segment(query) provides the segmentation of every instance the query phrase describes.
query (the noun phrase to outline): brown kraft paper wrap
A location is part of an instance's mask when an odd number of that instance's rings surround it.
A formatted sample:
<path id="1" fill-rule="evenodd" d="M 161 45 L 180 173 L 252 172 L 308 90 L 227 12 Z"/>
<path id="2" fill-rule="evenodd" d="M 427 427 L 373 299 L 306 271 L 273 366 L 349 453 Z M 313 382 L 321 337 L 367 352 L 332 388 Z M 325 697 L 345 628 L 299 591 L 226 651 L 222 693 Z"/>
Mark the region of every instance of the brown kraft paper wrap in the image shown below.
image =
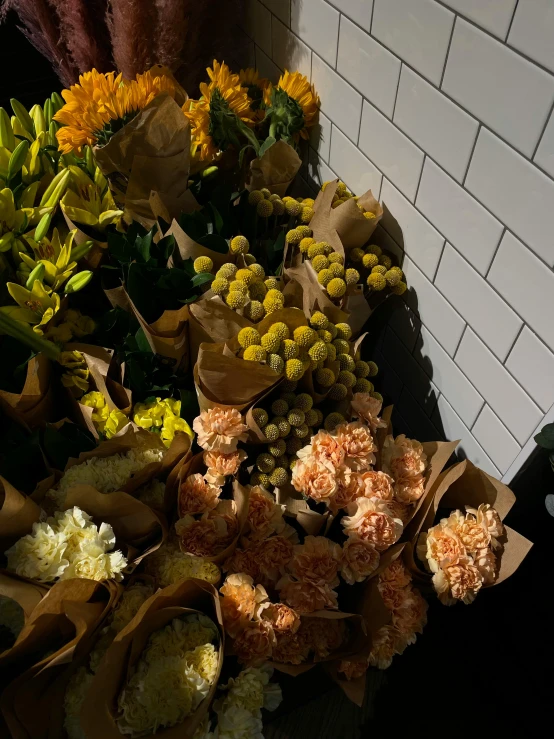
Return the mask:
<path id="1" fill-rule="evenodd" d="M 279 140 L 270 147 L 262 156 L 251 161 L 250 166 L 250 178 L 247 186 L 247 190 L 258 190 L 264 188 L 269 189 L 271 193 L 284 197 L 289 187 L 300 168 L 302 162 L 296 151 L 283 140 Z"/>
<path id="2" fill-rule="evenodd" d="M 35 522 L 39 521 L 41 513 L 40 507 L 29 497 L 20 492 L 5 479 L 0 476 L 0 549 L 2 553 L 11 546 L 20 538 L 30 533 Z"/>
<path id="3" fill-rule="evenodd" d="M 417 540 L 421 531 L 426 531 L 434 525 L 438 507 L 450 510 L 458 509 L 465 513 L 465 505 L 476 509 L 481 504 L 488 504 L 497 511 L 502 522 L 515 502 L 515 495 L 506 485 L 474 465 L 469 460 L 465 461 L 445 472 L 440 482 L 436 487 L 434 495 L 419 529 L 413 536 L 406 549 L 407 563 L 414 577 L 422 584 L 430 585 L 432 576 L 426 570 L 424 564 L 416 558 Z M 498 567 L 497 577 L 493 583 L 483 585 L 483 589 L 493 587 L 508 579 L 517 569 L 528 553 L 533 545 L 530 541 L 506 525 L 504 534 L 499 540 L 502 548 L 496 552 Z"/>
<path id="4" fill-rule="evenodd" d="M 189 339 L 191 356 L 198 356 L 200 344 L 205 343 L 225 344 L 235 338 L 240 330 L 245 327 L 250 327 L 254 325 L 248 319 L 229 308 L 219 297 L 203 298 L 189 306 Z"/>
<path id="5" fill-rule="evenodd" d="M 224 254 L 210 249 L 196 242 L 186 234 L 175 219 L 165 236 L 171 235 L 174 237 L 181 260 L 191 259 L 194 261 L 197 257 L 206 256 L 212 259 L 214 266 L 214 272 L 218 270 L 224 263 L 236 261 L 234 255 L 227 253 Z"/>
<path id="6" fill-rule="evenodd" d="M 137 309 L 127 294 L 127 300 L 131 310 L 137 319 L 153 352 L 172 361 L 176 370 L 185 370 L 188 366 L 189 359 L 188 330 L 189 309 L 187 305 L 175 310 L 166 310 L 154 323 L 148 324 Z"/>
<path id="7" fill-rule="evenodd" d="M 317 275 L 310 262 L 303 262 L 302 264 L 285 270 L 285 276 L 287 280 L 283 293 L 287 302 L 293 303 L 295 307 L 300 308 L 308 318 L 317 310 L 323 312 L 332 323 L 349 322 L 349 313 L 343 310 L 332 301 L 317 280 Z"/>
<path id="8" fill-rule="evenodd" d="M 330 211 L 330 226 L 335 229 L 339 236 L 346 252 L 355 247 L 361 248 L 370 238 L 383 214 L 382 206 L 374 197 L 370 189 L 360 197 L 357 202 L 352 198 Z M 365 210 L 375 214 L 375 218 L 369 219 L 364 216 L 359 209 L 357 203 L 361 204 Z"/>
<path id="9" fill-rule="evenodd" d="M 8 408 L 15 416 L 32 429 L 47 421 L 53 420 L 54 406 L 54 400 L 51 382 L 51 364 L 49 359 L 40 352 L 28 362 L 25 383 L 21 393 L 12 393 L 0 389 L 0 405 Z"/>
<path id="10" fill-rule="evenodd" d="M 0 658 L 0 667 L 27 664 L 27 669 L 8 685 L 1 696 L 0 707 L 13 739 L 52 739 L 62 736 L 64 715 L 63 702 L 66 681 L 62 677 L 70 672 L 73 660 L 77 657 L 80 645 L 87 643 L 89 638 L 115 604 L 122 589 L 114 581 L 98 582 L 82 579 L 72 579 L 56 583 L 36 607 L 11 650 Z M 54 649 L 54 653 L 40 659 L 40 654 Z"/>
<path id="11" fill-rule="evenodd" d="M 332 224 L 331 219 L 333 198 L 335 194 L 338 183 L 338 179 L 336 179 L 326 185 L 325 190 L 319 192 L 316 199 L 313 207 L 315 212 L 310 222 L 310 228 L 312 229 L 313 237 L 316 241 L 326 241 L 333 249 L 344 257 L 345 251 L 342 241 L 336 229 Z"/>
<path id="12" fill-rule="evenodd" d="M 125 220 L 137 219 L 147 226 L 154 224 L 155 219 L 150 200 L 151 192 L 155 191 L 165 205 L 171 204 L 172 216 L 178 216 L 181 210 L 181 201 L 186 204 L 190 158 L 190 124 L 177 103 L 167 93 L 162 93 L 153 100 L 131 121 L 113 136 L 105 146 L 95 148 L 95 154 L 102 172 L 113 181 L 116 187 L 125 191 Z"/>
<path id="13" fill-rule="evenodd" d="M 17 575 L 6 570 L 0 570 L 0 595 L 13 600 L 21 607 L 24 613 L 25 623 L 28 621 L 34 609 L 48 592 L 49 587 L 26 578 Z"/>
<path id="14" fill-rule="evenodd" d="M 160 728 L 153 736 L 162 739 L 180 739 L 193 736 L 208 710 L 216 691 L 223 663 L 224 643 L 224 633 L 218 595 L 214 587 L 201 580 L 189 579 L 159 591 L 143 604 L 134 618 L 116 637 L 104 656 L 85 699 L 81 714 L 81 722 L 87 739 L 121 739 L 122 735 L 116 725 L 118 696 L 128 680 L 144 649 L 151 634 L 167 625 L 175 618 L 197 613 L 201 613 L 211 618 L 218 627 L 220 638 L 219 663 L 216 677 L 207 696 L 193 713 L 180 724 L 170 728 Z"/>

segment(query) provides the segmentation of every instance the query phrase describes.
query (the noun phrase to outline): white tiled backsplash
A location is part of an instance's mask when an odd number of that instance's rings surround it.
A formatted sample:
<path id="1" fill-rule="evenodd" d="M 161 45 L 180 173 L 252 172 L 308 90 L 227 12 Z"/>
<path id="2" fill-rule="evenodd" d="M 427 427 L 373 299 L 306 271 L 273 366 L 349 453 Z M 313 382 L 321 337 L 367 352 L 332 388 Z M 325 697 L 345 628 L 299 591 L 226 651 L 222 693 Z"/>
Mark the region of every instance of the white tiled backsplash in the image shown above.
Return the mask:
<path id="1" fill-rule="evenodd" d="M 405 306 L 391 316 L 374 356 L 382 368 L 381 390 L 394 401 L 397 426 L 427 437 L 459 438 L 464 454 L 487 471 L 509 482 L 534 448 L 533 435 L 545 422 L 554 420 L 554 6 L 553 0 L 247 0 L 247 19 L 243 25 L 251 40 L 242 58 L 274 81 L 285 67 L 309 75 L 321 98 L 321 114 L 302 173 L 308 187 L 338 176 L 358 195 L 370 187 L 386 208 L 373 239 L 399 258 L 411 289 L 405 294 Z"/>

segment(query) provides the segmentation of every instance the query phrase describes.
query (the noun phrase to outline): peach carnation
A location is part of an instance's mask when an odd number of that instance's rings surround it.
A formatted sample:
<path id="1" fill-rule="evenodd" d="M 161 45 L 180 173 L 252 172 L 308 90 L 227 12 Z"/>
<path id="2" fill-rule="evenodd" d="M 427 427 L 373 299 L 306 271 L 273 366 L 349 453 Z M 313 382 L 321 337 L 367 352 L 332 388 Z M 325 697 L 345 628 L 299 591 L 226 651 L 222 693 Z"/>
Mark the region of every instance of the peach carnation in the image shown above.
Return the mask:
<path id="1" fill-rule="evenodd" d="M 409 439 L 404 435 L 400 435 L 395 439 L 390 435 L 385 438 L 382 454 L 382 464 L 383 470 L 394 478 L 395 484 L 395 494 L 399 502 L 408 504 L 417 501 L 423 494 L 425 485 L 424 476 L 427 458 L 420 443 L 416 440 Z"/>
<path id="2" fill-rule="evenodd" d="M 250 539 L 254 540 L 265 539 L 273 533 L 281 531 L 285 525 L 283 518 L 283 514 L 284 506 L 278 505 L 275 500 L 272 494 L 260 487 L 251 487 L 246 532 Z"/>
<path id="3" fill-rule="evenodd" d="M 358 537 L 372 543 L 378 551 L 383 551 L 394 544 L 401 536 L 403 529 L 403 524 L 401 520 L 393 517 L 385 502 L 378 499 L 361 498 L 348 506 L 347 511 L 350 515 L 342 518 L 345 534 L 349 537 Z"/>
<path id="4" fill-rule="evenodd" d="M 257 620 L 249 623 L 236 637 L 233 644 L 233 649 L 239 660 L 242 664 L 256 665 L 265 661 L 272 656 L 273 647 L 276 642 L 275 634 L 272 625 L 267 621 L 261 621 Z"/>
<path id="5" fill-rule="evenodd" d="M 262 578 L 261 569 L 258 561 L 256 549 L 241 549 L 237 548 L 226 560 L 223 565 L 223 571 L 233 573 L 243 573 L 249 576 L 256 582 L 262 582 Z"/>
<path id="6" fill-rule="evenodd" d="M 338 486 L 334 470 L 316 459 L 314 456 L 309 456 L 299 460 L 293 468 L 292 479 L 292 483 L 295 489 L 300 492 L 318 502 L 326 502 L 336 493 Z"/>
<path id="7" fill-rule="evenodd" d="M 385 428 L 386 424 L 379 416 L 382 406 L 382 402 L 372 397 L 367 393 L 355 393 L 352 398 L 351 407 L 354 415 L 368 424 L 374 435 L 378 428 Z"/>
<path id="8" fill-rule="evenodd" d="M 420 538 L 417 548 L 418 555 L 422 561 L 426 561 L 431 572 L 435 573 L 448 564 L 456 563 L 459 559 L 466 557 L 467 553 L 463 543 L 461 539 L 456 532 L 457 527 L 451 516 L 449 519 L 442 519 L 440 523 L 430 529 L 427 534 L 423 533 Z M 454 522 L 453 526 L 447 525 Z"/>
<path id="9" fill-rule="evenodd" d="M 457 600 L 461 600 L 463 603 L 468 604 L 474 600 L 483 583 L 483 579 L 479 571 L 470 558 L 465 558 L 459 560 L 453 564 L 447 565 L 434 574 L 432 580 L 440 601 L 446 605 L 453 605 Z"/>
<path id="10" fill-rule="evenodd" d="M 218 486 L 211 484 L 200 474 L 193 474 L 188 476 L 181 486 L 179 491 L 178 500 L 178 509 L 179 517 L 182 518 L 188 514 L 201 514 L 216 507 L 221 490 Z"/>
<path id="11" fill-rule="evenodd" d="M 205 451 L 203 455 L 203 460 L 207 468 L 207 471 L 205 476 L 206 480 L 212 484 L 222 486 L 225 482 L 226 476 L 235 476 L 237 473 L 241 464 L 247 456 L 245 450 L 239 450 L 226 454 L 219 451 Z"/>
<path id="12" fill-rule="evenodd" d="M 175 525 L 175 529 L 179 539 L 180 548 L 183 552 L 192 554 L 198 556 L 214 556 L 219 540 L 226 532 L 226 527 L 224 521 L 215 519 L 208 519 L 204 517 L 198 521 L 191 516 L 187 515 L 177 521 Z"/>
<path id="13" fill-rule="evenodd" d="M 299 615 L 293 609 L 286 605 L 281 603 L 272 603 L 265 606 L 261 612 L 261 618 L 270 622 L 275 632 L 282 634 L 295 634 L 300 627 L 301 620 Z"/>
<path id="14" fill-rule="evenodd" d="M 264 579 L 274 584 L 285 574 L 285 570 L 293 556 L 294 546 L 292 540 L 282 535 L 274 535 L 259 544 L 254 551 L 254 555 Z"/>
<path id="15" fill-rule="evenodd" d="M 300 449 L 297 455 L 301 461 L 311 456 L 330 469 L 337 469 L 343 464 L 345 456 L 345 451 L 338 441 L 336 437 L 324 430 L 321 430 L 312 437 L 310 444 Z"/>
<path id="16" fill-rule="evenodd" d="M 406 587 L 412 580 L 410 573 L 404 565 L 400 557 L 397 557 L 380 574 L 379 577 L 380 582 L 389 584 L 393 588 L 398 589 Z"/>
<path id="17" fill-rule="evenodd" d="M 364 660 L 356 660 L 352 661 L 348 660 L 341 660 L 338 668 L 338 672 L 343 674 L 348 681 L 358 679 L 364 675 L 369 667 L 369 663 L 367 659 Z"/>
<path id="18" fill-rule="evenodd" d="M 337 485 L 337 489 L 334 495 L 329 499 L 328 504 L 331 511 L 335 515 L 341 509 L 345 508 L 351 503 L 359 498 L 364 496 L 365 489 L 362 474 L 353 470 L 345 465 L 342 465 L 337 472 L 336 477 Z"/>
<path id="19" fill-rule="evenodd" d="M 331 587 L 336 587 L 339 583 L 337 575 L 341 557 L 341 547 L 324 536 L 313 536 L 307 535 L 304 540 L 304 544 L 295 546 L 292 559 L 289 564 L 290 572 L 298 579 L 318 583 L 326 583 Z"/>
<path id="20" fill-rule="evenodd" d="M 277 584 L 276 586 L 280 593 L 280 598 L 300 614 L 309 613 L 327 608 L 338 608 L 337 593 L 330 588 L 328 584 L 324 582 L 300 581 L 293 579 L 289 575 L 285 575 Z"/>
<path id="21" fill-rule="evenodd" d="M 474 556 L 474 565 L 478 570 L 483 580 L 483 585 L 489 585 L 495 581 L 497 576 L 497 562 L 495 554 L 488 548 L 477 551 Z"/>
<path id="22" fill-rule="evenodd" d="M 387 501 L 387 506 L 391 512 L 394 518 L 399 518 L 403 522 L 404 526 L 410 521 L 411 516 L 414 512 L 414 507 L 411 505 L 407 505 L 395 500 Z"/>
<path id="23" fill-rule="evenodd" d="M 276 644 L 273 649 L 272 657 L 273 661 L 278 663 L 299 665 L 306 661 L 309 655 L 310 647 L 304 636 L 297 633 L 292 634 L 286 633 L 275 632 L 276 640 Z"/>
<path id="24" fill-rule="evenodd" d="M 364 487 L 364 497 L 371 498 L 378 498 L 388 502 L 393 500 L 393 490 L 394 480 L 387 474 L 381 471 L 368 470 L 361 475 Z"/>
<path id="25" fill-rule="evenodd" d="M 393 625 L 387 625 L 380 628 L 375 635 L 372 645 L 369 657 L 369 664 L 380 669 L 387 669 L 392 664 L 392 660 L 395 654 L 402 654 L 408 644 L 402 634 Z"/>
<path id="26" fill-rule="evenodd" d="M 220 589 L 220 593 L 224 596 L 220 600 L 222 614 L 226 632 L 233 637 L 245 628 L 254 617 L 260 605 L 266 601 L 268 597 L 264 588 L 259 585 L 254 586 L 253 578 L 241 573 L 229 575 Z"/>
<path id="27" fill-rule="evenodd" d="M 239 411 L 234 408 L 224 408 L 216 406 L 203 412 L 193 421 L 193 428 L 197 435 L 197 442 L 204 449 L 208 451 L 217 451 L 227 454 L 234 452 L 239 441 L 245 442 L 247 438 L 247 428 Z"/>
<path id="28" fill-rule="evenodd" d="M 348 584 L 352 585 L 357 582 L 361 582 L 371 575 L 378 568 L 380 557 L 379 553 L 371 542 L 355 537 L 350 537 L 344 544 L 342 549 L 341 570 L 341 574 L 343 578 Z"/>
<path id="29" fill-rule="evenodd" d="M 392 617 L 392 623 L 405 638 L 409 644 L 414 643 L 416 639 L 415 634 L 423 632 L 423 628 L 427 622 L 427 613 L 428 605 L 417 589 L 413 589 L 411 586 L 397 591 L 402 594 L 401 604 L 393 610 Z"/>
<path id="30" fill-rule="evenodd" d="M 311 649 L 315 652 L 316 658 L 323 659 L 327 657 L 338 649 L 345 642 L 347 635 L 347 627 L 345 619 L 336 619 L 316 617 L 303 617 L 299 634 L 304 637 Z"/>
<path id="31" fill-rule="evenodd" d="M 375 457 L 374 453 L 377 449 L 370 431 L 368 427 L 359 421 L 340 425 L 335 431 L 337 442 L 344 451 L 346 464 L 355 470 L 359 471 L 368 470 L 375 462 Z"/>
<path id="32" fill-rule="evenodd" d="M 489 504 L 481 504 L 477 510 L 467 507 L 466 508 L 467 513 L 474 515 L 479 523 L 483 522 L 486 526 L 488 531 L 491 536 L 493 549 L 500 545 L 496 540 L 505 534 L 505 530 L 503 524 L 496 510 L 492 508 Z"/>

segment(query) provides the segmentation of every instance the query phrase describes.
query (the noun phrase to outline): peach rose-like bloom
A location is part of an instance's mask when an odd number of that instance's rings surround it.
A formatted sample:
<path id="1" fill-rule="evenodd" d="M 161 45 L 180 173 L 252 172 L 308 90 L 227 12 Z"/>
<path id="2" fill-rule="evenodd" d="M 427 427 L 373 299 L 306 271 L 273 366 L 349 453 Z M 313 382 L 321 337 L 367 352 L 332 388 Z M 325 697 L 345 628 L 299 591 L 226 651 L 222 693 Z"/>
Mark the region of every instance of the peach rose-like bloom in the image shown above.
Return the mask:
<path id="1" fill-rule="evenodd" d="M 253 550 L 257 562 L 264 581 L 268 581 L 273 585 L 284 575 L 287 566 L 293 557 L 294 545 L 291 539 L 282 535 L 274 535 L 263 541 Z"/>
<path id="2" fill-rule="evenodd" d="M 477 551 L 474 556 L 474 564 L 483 579 L 483 585 L 489 585 L 495 581 L 497 577 L 497 562 L 495 554 L 488 548 Z"/>
<path id="3" fill-rule="evenodd" d="M 387 502 L 393 500 L 394 492 L 393 487 L 394 481 L 387 473 L 380 471 L 370 470 L 365 472 L 361 475 L 364 487 L 364 497 L 371 498 L 378 498 Z"/>
<path id="4" fill-rule="evenodd" d="M 380 628 L 374 637 L 369 657 L 369 664 L 380 669 L 387 669 L 392 664 L 392 660 L 395 654 L 402 654 L 408 644 L 402 634 L 393 625 L 387 625 Z"/>
<path id="5" fill-rule="evenodd" d="M 332 513 L 336 515 L 339 510 L 345 508 L 351 503 L 359 498 L 364 496 L 365 488 L 362 473 L 356 472 L 346 465 L 342 465 L 337 471 L 336 476 L 337 488 L 335 493 L 328 501 L 328 505 Z"/>
<path id="6" fill-rule="evenodd" d="M 353 413 L 361 420 L 366 422 L 369 426 L 374 435 L 378 428 L 385 428 L 386 424 L 379 416 L 382 406 L 382 402 L 372 397 L 367 393 L 355 393 L 352 398 L 351 405 Z"/>
<path id="7" fill-rule="evenodd" d="M 205 476 L 206 480 L 212 484 L 222 486 L 225 482 L 225 477 L 236 475 L 242 462 L 246 459 L 247 455 L 244 450 L 239 450 L 226 454 L 219 451 L 205 451 L 203 455 L 203 460 L 207 468 L 207 471 Z"/>
<path id="8" fill-rule="evenodd" d="M 372 436 L 370 429 L 360 421 L 353 422 L 339 425 L 335 431 L 336 438 L 338 443 L 345 452 L 346 464 L 352 468 L 358 471 L 368 470 L 375 462 L 375 457 L 374 453 L 377 449 Z"/>
<path id="9" fill-rule="evenodd" d="M 265 539 L 274 532 L 279 532 L 284 528 L 285 524 L 283 517 L 283 506 L 277 504 L 272 494 L 260 487 L 251 487 L 249 502 L 246 533 L 251 540 Z"/>
<path id="10" fill-rule="evenodd" d="M 376 570 L 379 564 L 380 557 L 379 553 L 371 542 L 355 537 L 350 537 L 344 544 L 342 549 L 341 570 L 341 574 L 343 578 L 348 584 L 352 585 L 357 582 L 362 582 Z"/>
<path id="11" fill-rule="evenodd" d="M 348 506 L 347 511 L 350 515 L 343 518 L 342 523 L 345 533 L 348 537 L 358 537 L 368 541 L 373 544 L 377 551 L 383 551 L 397 542 L 403 532 L 403 524 L 401 520 L 393 517 L 385 502 L 378 499 L 361 498 Z"/>
<path id="12" fill-rule="evenodd" d="M 225 523 L 221 520 L 204 518 L 197 520 L 189 515 L 187 515 L 177 521 L 175 525 L 176 532 L 179 538 L 180 547 L 183 552 L 192 554 L 198 556 L 213 556 L 221 536 L 225 535 L 226 531 Z"/>
<path id="13" fill-rule="evenodd" d="M 193 474 L 188 476 L 181 486 L 179 491 L 178 500 L 178 509 L 179 517 L 182 518 L 188 514 L 201 514 L 216 507 L 221 490 L 217 485 L 210 484 L 201 474 Z"/>
<path id="14" fill-rule="evenodd" d="M 234 408 L 224 408 L 216 406 L 203 412 L 193 421 L 193 428 L 197 435 L 197 442 L 204 449 L 208 451 L 217 451 L 227 454 L 234 452 L 239 441 L 247 441 L 247 428 L 239 411 Z"/>
<path id="15" fill-rule="evenodd" d="M 262 577 L 260 565 L 257 556 L 257 551 L 254 549 L 242 549 L 238 548 L 224 561 L 223 568 L 224 572 L 237 573 L 243 573 L 249 576 L 256 582 L 262 582 Z"/>
<path id="16" fill-rule="evenodd" d="M 406 587 L 412 580 L 410 573 L 404 565 L 400 557 L 394 560 L 380 573 L 379 578 L 380 582 L 389 584 L 393 588 L 398 589 Z"/>
<path id="17" fill-rule="evenodd" d="M 366 658 L 365 660 L 356 660 L 352 661 L 348 660 L 341 660 L 338 668 L 338 672 L 343 674 L 347 680 L 355 680 L 363 676 L 366 672 L 369 666 L 369 662 Z"/>
<path id="18" fill-rule="evenodd" d="M 432 573 L 436 573 L 443 567 L 466 557 L 467 553 L 464 545 L 461 539 L 456 532 L 455 526 L 450 526 L 451 518 L 447 519 L 442 519 L 440 523 L 430 529 L 427 533 L 421 534 L 417 549 L 418 556 L 422 561 L 426 561 L 429 569 Z"/>
<path id="19" fill-rule="evenodd" d="M 322 659 L 338 649 L 343 643 L 347 636 L 347 627 L 345 619 L 332 619 L 316 617 L 312 618 L 304 617 L 301 624 L 299 634 L 303 636 L 317 657 Z"/>
<path id="20" fill-rule="evenodd" d="M 339 583 L 337 575 L 341 557 L 341 547 L 324 536 L 313 536 L 307 535 L 304 540 L 304 544 L 295 546 L 292 559 L 289 563 L 289 571 L 299 580 L 308 581 L 318 583 L 327 583 L 331 588 L 336 587 Z"/>
<path id="21" fill-rule="evenodd" d="M 250 576 L 241 573 L 229 575 L 220 589 L 222 596 L 220 600 L 222 614 L 226 632 L 232 637 L 236 637 L 252 620 L 261 604 L 268 600 L 267 591 L 260 585 L 254 586 L 254 582 Z"/>
<path id="22" fill-rule="evenodd" d="M 466 512 L 476 516 L 478 522 L 485 521 L 489 533 L 491 536 L 493 549 L 500 545 L 495 540 L 501 537 L 505 532 L 503 524 L 496 510 L 488 504 L 481 504 L 477 510 L 466 507 Z"/>
<path id="23" fill-rule="evenodd" d="M 338 608 L 337 593 L 331 589 L 327 583 L 323 582 L 316 583 L 311 581 L 298 581 L 286 574 L 277 584 L 276 586 L 280 593 L 281 599 L 300 614 L 309 613 L 327 608 Z"/>
<path id="24" fill-rule="evenodd" d="M 261 612 L 261 619 L 266 620 L 270 622 L 275 632 L 279 634 L 295 634 L 300 627 L 301 622 L 300 617 L 293 609 L 286 605 L 281 603 L 272 603 L 265 606 Z"/>
<path id="25" fill-rule="evenodd" d="M 480 572 L 474 564 L 471 558 L 467 557 L 459 560 L 453 564 L 449 564 L 434 574 L 432 580 L 439 599 L 444 605 L 453 605 L 458 599 L 466 604 L 472 603 L 483 584 L 483 579 Z"/>
<path id="26" fill-rule="evenodd" d="M 399 591 L 404 594 L 400 606 L 394 609 L 392 615 L 392 623 L 406 639 L 407 643 L 414 643 L 416 639 L 415 633 L 422 633 L 423 629 L 427 622 L 427 612 L 428 606 L 427 601 L 423 598 L 418 590 L 410 586 Z"/>
<path id="27" fill-rule="evenodd" d="M 298 460 L 293 469 L 292 478 L 292 483 L 295 489 L 300 492 L 318 502 L 326 502 L 334 495 L 337 490 L 338 486 L 334 470 L 316 459 L 313 455 Z"/>
<path id="28" fill-rule="evenodd" d="M 255 665 L 260 664 L 270 658 L 276 641 L 275 634 L 272 625 L 267 621 L 256 620 L 249 623 L 237 636 L 234 641 L 233 646 L 234 651 L 240 662 L 244 664 Z"/>
<path id="29" fill-rule="evenodd" d="M 310 647 L 304 636 L 297 632 L 293 634 L 277 632 L 275 632 L 276 640 L 276 644 L 273 649 L 272 658 L 276 663 L 292 664 L 296 665 L 301 664 L 307 660 L 310 651 Z"/>
<path id="30" fill-rule="evenodd" d="M 312 437 L 310 444 L 304 447 L 298 451 L 297 455 L 299 459 L 303 460 L 309 457 L 313 457 L 319 462 L 331 469 L 337 469 L 343 464 L 345 456 L 345 450 L 340 444 L 335 436 L 322 429 Z"/>
<path id="31" fill-rule="evenodd" d="M 468 551 L 472 553 L 485 548 L 491 545 L 494 547 L 498 546 L 496 539 L 502 535 L 504 531 L 503 525 L 496 511 L 488 504 L 481 504 L 478 509 L 467 507 L 465 516 L 462 520 L 458 532 Z"/>
<path id="32" fill-rule="evenodd" d="M 400 435 L 395 439 L 390 435 L 385 438 L 382 454 L 382 469 L 395 479 L 395 496 L 401 503 L 412 503 L 418 500 L 424 492 L 424 475 L 427 459 L 421 444 L 416 440 L 409 439 L 404 435 Z"/>

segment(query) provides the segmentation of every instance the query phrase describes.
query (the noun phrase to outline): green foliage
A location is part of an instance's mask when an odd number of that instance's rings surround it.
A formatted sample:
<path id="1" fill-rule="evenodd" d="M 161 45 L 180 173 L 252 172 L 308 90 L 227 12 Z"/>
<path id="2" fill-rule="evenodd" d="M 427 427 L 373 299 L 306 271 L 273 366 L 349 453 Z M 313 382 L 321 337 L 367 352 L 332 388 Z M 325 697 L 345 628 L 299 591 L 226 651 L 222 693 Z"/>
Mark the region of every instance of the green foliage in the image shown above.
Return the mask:
<path id="1" fill-rule="evenodd" d="M 542 428 L 539 434 L 535 435 L 534 439 L 537 444 L 541 447 L 550 451 L 554 449 L 554 423 L 550 423 Z"/>

